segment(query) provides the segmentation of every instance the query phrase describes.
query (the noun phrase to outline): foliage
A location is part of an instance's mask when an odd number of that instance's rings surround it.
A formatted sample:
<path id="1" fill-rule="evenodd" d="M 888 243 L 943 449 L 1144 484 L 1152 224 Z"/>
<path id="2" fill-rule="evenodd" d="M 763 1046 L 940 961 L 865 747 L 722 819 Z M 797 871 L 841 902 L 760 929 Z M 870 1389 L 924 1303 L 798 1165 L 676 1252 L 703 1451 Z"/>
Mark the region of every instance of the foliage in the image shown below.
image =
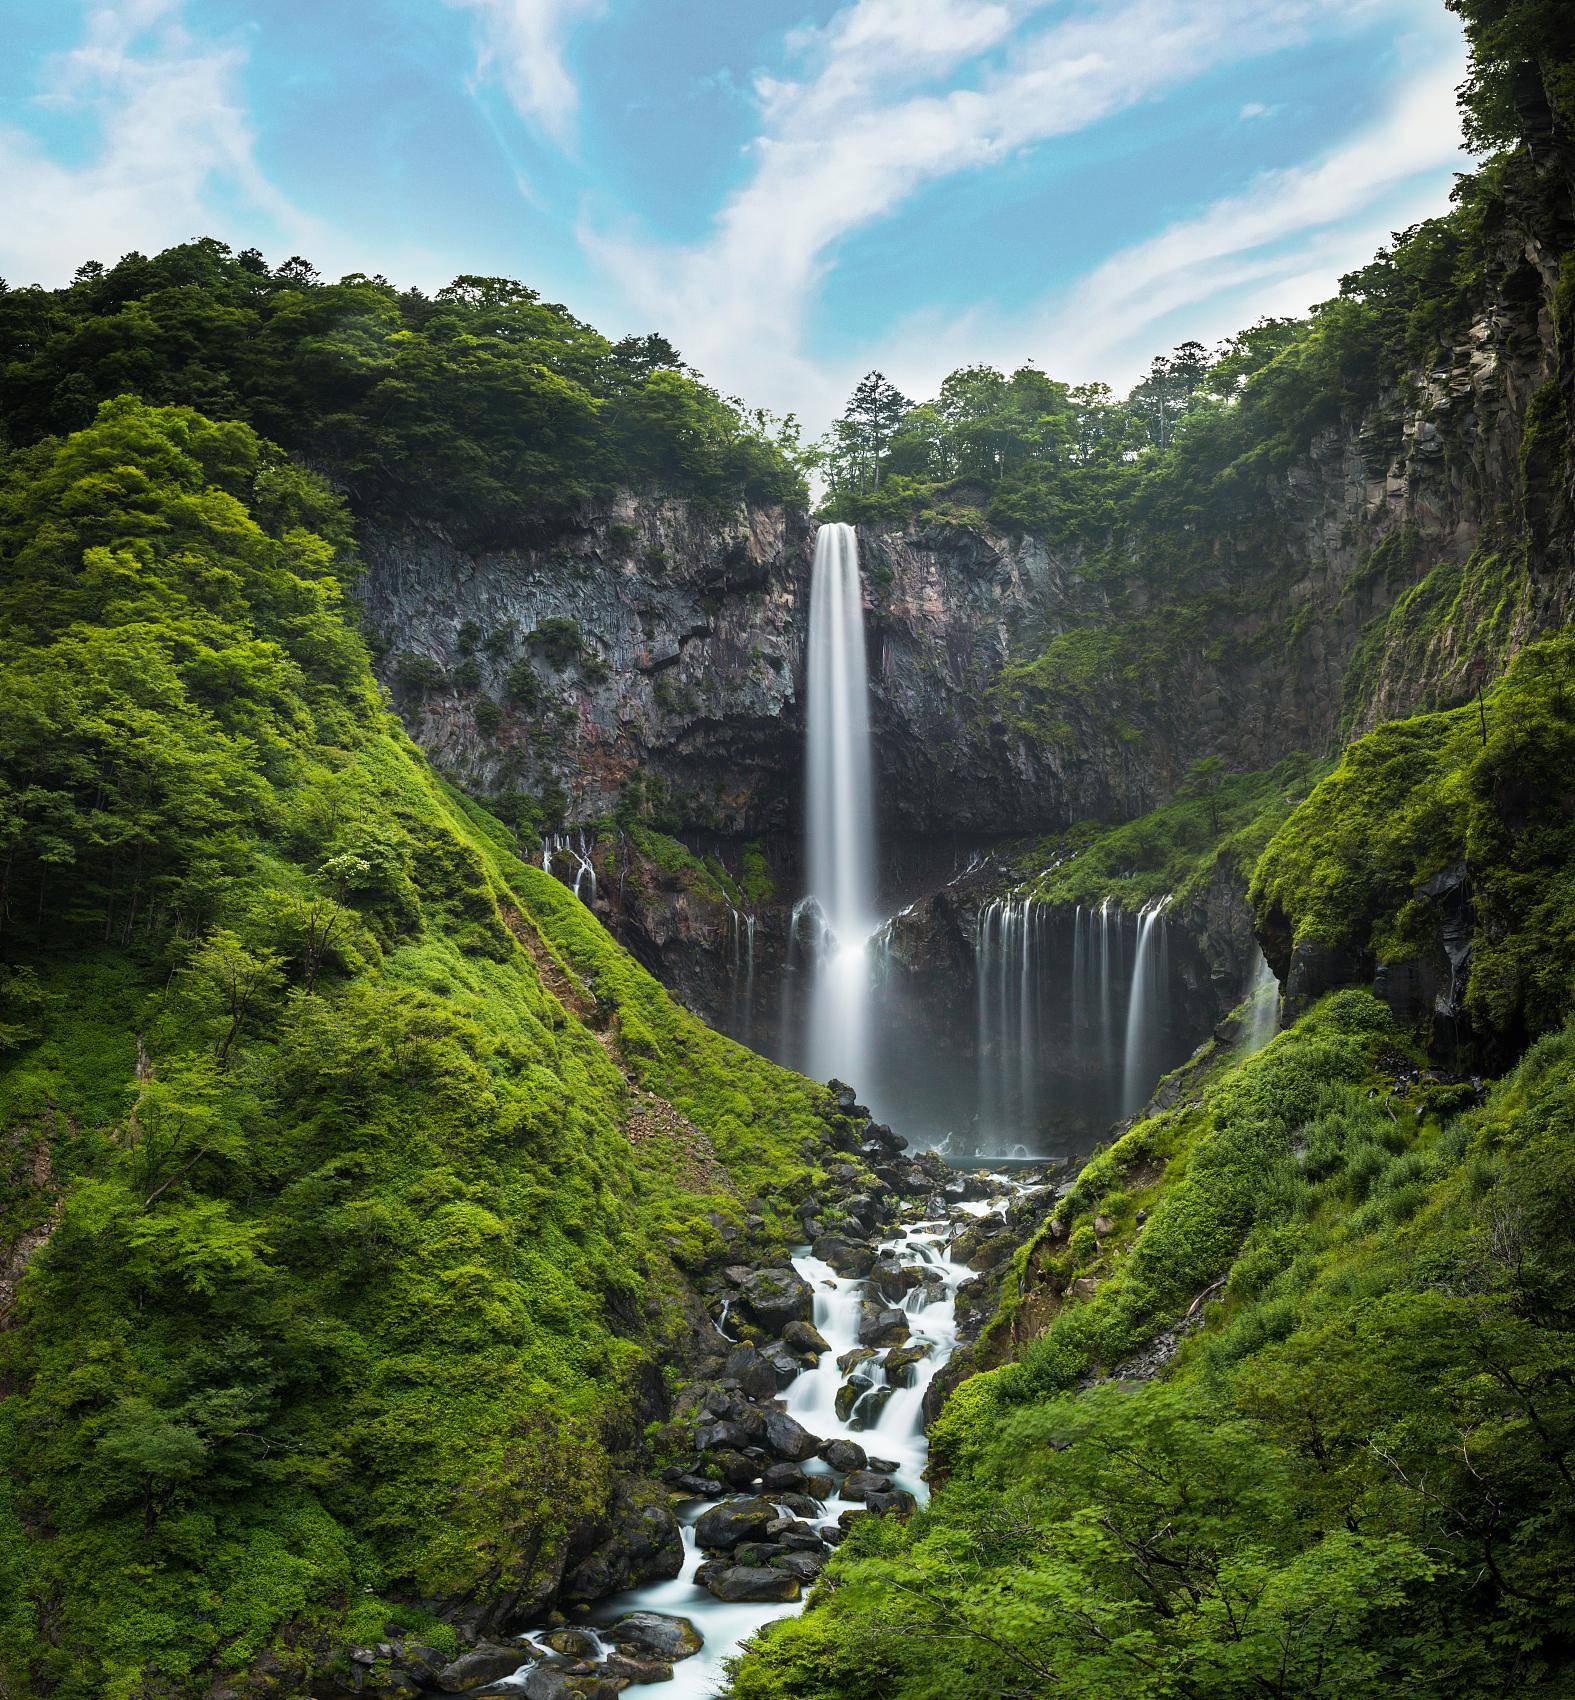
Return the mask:
<path id="1" fill-rule="evenodd" d="M 750 501 L 794 501 L 804 497 L 796 424 L 747 410 L 710 390 L 660 337 L 610 341 L 521 283 L 503 278 L 461 277 L 431 298 L 358 273 L 327 283 L 299 258 L 275 269 L 208 237 L 152 256 L 130 253 L 113 266 L 84 265 L 67 289 L 0 288 L 0 417 L 15 444 L 84 427 L 100 402 L 120 394 L 197 407 L 215 419 L 242 420 L 347 483 L 363 513 L 436 519 L 474 542 L 559 527 L 585 502 L 625 488 L 670 490 L 719 509 Z"/>
<path id="2" fill-rule="evenodd" d="M 1516 1040 L 1558 1027 L 1575 999 L 1575 830 L 1570 789 L 1575 755 L 1575 634 L 1567 631 L 1522 650 L 1503 680 L 1477 704 L 1383 725 L 1356 742 L 1271 841 L 1254 871 L 1250 893 L 1263 928 L 1359 958 L 1403 961 L 1428 950 L 1435 924 L 1423 885 L 1458 865 L 1464 867 L 1477 926 L 1465 1004 L 1483 1031 Z"/>
<path id="3" fill-rule="evenodd" d="M 771 1627 L 735 1673 L 738 1700 L 852 1700 L 875 1692 L 944 1700 L 1055 1693 L 1370 1700 L 1398 1691 L 1465 1700 L 1564 1691 L 1575 1497 L 1566 1463 L 1575 1435 L 1569 1283 L 1575 1271 L 1575 1238 L 1557 1202 L 1574 1177 L 1575 1029 L 1545 1038 L 1483 1107 L 1446 1118 L 1386 1075 L 1386 1016 L 1365 994 L 1343 993 L 1214 1083 L 1198 1106 L 1143 1123 L 1084 1176 L 1057 1214 L 1116 1211 L 1120 1221 L 1083 1268 L 1050 1232 L 1019 1261 L 1022 1277 L 1063 1295 L 1049 1328 L 1016 1365 L 971 1379 L 952 1399 L 935 1437 L 948 1473 L 930 1508 L 907 1524 L 861 1524 L 834 1561 L 804 1617 Z M 1161 1380 L 1122 1380 L 1120 1357 L 1197 1302 L 1207 1320 Z"/>
<path id="4" fill-rule="evenodd" d="M 290 1672 L 336 1641 L 377 1641 L 391 1616 L 441 1639 L 434 1601 L 541 1585 L 578 1522 L 599 1507 L 646 1363 L 681 1313 L 662 1304 L 684 1266 L 721 1249 L 718 1226 L 759 1211 L 780 1237 L 818 1137 L 821 1091 L 707 1031 L 622 952 L 567 889 L 518 858 L 511 829 L 439 782 L 381 703 L 364 646 L 344 620 L 339 574 L 355 565 L 335 499 L 242 425 L 120 398 L 77 435 L 13 452 L 0 470 L 5 632 L 0 642 L 0 817 L 5 835 L 2 1113 L 8 1133 L 0 1260 L 35 1250 L 1 1339 L 0 1689 L 71 1699 L 198 1692 L 272 1648 Z M 672 1113 L 634 1120 L 654 1096 Z"/>

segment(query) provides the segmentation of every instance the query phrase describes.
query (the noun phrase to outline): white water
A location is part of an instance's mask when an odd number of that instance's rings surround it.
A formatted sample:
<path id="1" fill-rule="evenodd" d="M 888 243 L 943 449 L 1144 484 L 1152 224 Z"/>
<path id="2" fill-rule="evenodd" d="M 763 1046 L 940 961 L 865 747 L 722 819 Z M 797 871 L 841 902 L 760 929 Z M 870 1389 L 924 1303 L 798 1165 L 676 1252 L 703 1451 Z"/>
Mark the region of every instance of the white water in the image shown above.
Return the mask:
<path id="1" fill-rule="evenodd" d="M 1140 1109 L 1155 1080 L 1158 1065 L 1156 1058 L 1168 978 L 1168 946 L 1164 917 L 1165 899 L 1146 904 L 1140 915 L 1137 945 L 1129 996 L 1123 1076 L 1123 1115 L 1133 1115 Z"/>
<path id="2" fill-rule="evenodd" d="M 975 969 L 977 993 L 978 1127 L 989 1149 L 1004 1150 L 1015 1140 L 1037 1134 L 1039 1060 L 1040 984 L 1045 968 L 1044 909 L 1030 893 L 1012 893 L 987 905 L 979 912 L 975 935 Z"/>
<path id="3" fill-rule="evenodd" d="M 1246 1028 L 1245 1047 L 1248 1055 L 1261 1050 L 1278 1031 L 1280 1016 L 1280 988 L 1273 970 L 1260 952 L 1248 995 L 1250 1003 Z"/>
<path id="4" fill-rule="evenodd" d="M 825 947 L 816 966 L 808 1016 L 807 1067 L 818 1078 L 867 1079 L 869 970 L 865 946 L 879 919 L 874 912 L 875 816 L 861 587 L 856 533 L 850 525 L 826 524 L 818 531 L 812 575 L 807 658 L 806 878 L 826 929 Z"/>
<path id="5" fill-rule="evenodd" d="M 824 1439 L 839 1437 L 855 1440 L 868 1454 L 898 1464 L 892 1479 L 922 1502 L 929 1496 L 923 1476 L 928 1447 L 922 1416 L 923 1394 L 956 1345 L 955 1294 L 958 1286 L 974 1272 L 948 1257 L 949 1220 L 940 1218 L 909 1224 L 884 1245 L 893 1249 L 898 1265 L 921 1264 L 939 1271 L 942 1280 L 921 1291 L 934 1293 L 926 1303 L 909 1296 L 910 1343 L 930 1342 L 932 1354 L 915 1365 L 915 1385 L 895 1390 L 872 1427 L 860 1430 L 835 1419 L 834 1399 L 845 1378 L 836 1358 L 855 1347 L 859 1302 L 868 1290 L 866 1281 L 837 1276 L 830 1266 L 805 1251 L 792 1258 L 793 1265 L 814 1290 L 814 1322 L 832 1349 L 779 1394 L 779 1403 L 811 1432 Z M 594 1618 L 604 1624 L 629 1611 L 646 1610 L 690 1618 L 705 1639 L 701 1652 L 674 1665 L 674 1679 L 657 1690 L 666 1700 L 701 1700 L 716 1693 L 724 1680 L 724 1664 L 762 1624 L 802 1612 L 804 1602 L 728 1604 L 717 1599 L 693 1580 L 704 1556 L 696 1545 L 693 1526 L 711 1502 L 695 1501 L 682 1510 L 684 1565 L 677 1578 L 631 1590 L 600 1603 Z M 833 1495 L 823 1501 L 819 1527 L 835 1527 L 840 1514 L 856 1505 Z M 804 1468 L 831 1476 L 830 1468 L 813 1459 Z"/>

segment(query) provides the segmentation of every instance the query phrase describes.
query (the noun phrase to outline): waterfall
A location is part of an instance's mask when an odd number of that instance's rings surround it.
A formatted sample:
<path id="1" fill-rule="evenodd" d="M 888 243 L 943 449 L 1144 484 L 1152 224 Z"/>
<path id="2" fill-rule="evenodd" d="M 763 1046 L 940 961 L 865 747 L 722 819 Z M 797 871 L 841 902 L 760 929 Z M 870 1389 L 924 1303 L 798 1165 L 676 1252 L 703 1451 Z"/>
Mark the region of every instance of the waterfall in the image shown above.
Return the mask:
<path id="1" fill-rule="evenodd" d="M 1272 969 L 1260 951 L 1247 996 L 1249 1005 L 1245 1031 L 1246 1054 L 1252 1054 L 1263 1048 L 1278 1031 L 1280 1014 L 1280 998 L 1278 981 Z"/>
<path id="2" fill-rule="evenodd" d="M 861 587 L 856 534 L 851 526 L 827 523 L 818 532 L 812 573 L 807 658 L 807 739 L 806 854 L 808 882 L 823 921 L 825 949 L 815 971 L 808 1021 L 807 1068 L 816 1077 L 859 1078 L 867 1073 L 866 1005 L 869 979 L 864 945 L 875 924 L 873 897 L 875 854 L 874 803 Z"/>
<path id="3" fill-rule="evenodd" d="M 1154 1082 L 1168 981 L 1168 946 L 1164 918 L 1165 899 L 1146 903 L 1140 914 L 1137 941 L 1129 994 L 1123 1074 L 1123 1115 L 1131 1116 L 1139 1110 Z"/>
<path id="4" fill-rule="evenodd" d="M 756 917 L 742 914 L 738 909 L 730 907 L 730 937 L 733 1028 L 745 1044 L 751 1043 L 753 1027 Z"/>
<path id="5" fill-rule="evenodd" d="M 977 1105 L 980 1134 L 1005 1148 L 1001 1135 L 1033 1132 L 1037 1110 L 1039 999 L 1045 916 L 1031 893 L 1014 893 L 983 906 L 975 923 L 976 1038 L 978 1063 Z"/>

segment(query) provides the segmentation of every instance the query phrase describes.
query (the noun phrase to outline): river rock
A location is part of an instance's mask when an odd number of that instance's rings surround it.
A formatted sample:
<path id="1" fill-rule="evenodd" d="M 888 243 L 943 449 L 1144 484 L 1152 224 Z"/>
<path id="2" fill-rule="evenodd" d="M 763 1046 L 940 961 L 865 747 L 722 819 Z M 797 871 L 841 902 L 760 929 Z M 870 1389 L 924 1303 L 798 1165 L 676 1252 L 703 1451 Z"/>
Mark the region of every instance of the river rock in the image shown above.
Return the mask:
<path id="1" fill-rule="evenodd" d="M 901 1467 L 898 1461 L 881 1458 L 871 1455 L 869 1459 L 868 1468 L 882 1474 L 895 1475 Z"/>
<path id="2" fill-rule="evenodd" d="M 733 1348 L 725 1361 L 722 1374 L 724 1379 L 737 1382 L 741 1390 L 752 1399 L 766 1400 L 774 1397 L 780 1384 L 776 1369 L 757 1347 L 746 1343 Z"/>
<path id="3" fill-rule="evenodd" d="M 889 1491 L 879 1492 L 871 1491 L 866 1494 L 864 1502 L 868 1510 L 878 1515 L 895 1515 L 904 1518 L 914 1512 L 917 1503 L 914 1495 L 904 1490 L 894 1488 Z"/>
<path id="4" fill-rule="evenodd" d="M 516 1688 L 515 1692 L 524 1696 L 526 1700 L 614 1700 L 628 1684 L 624 1678 L 604 1676 L 593 1669 L 578 1668 L 572 1663 L 545 1662 L 533 1668 L 526 1679 L 523 1688 Z"/>
<path id="5" fill-rule="evenodd" d="M 919 1342 L 891 1348 L 882 1361 L 888 1383 L 895 1387 L 911 1387 L 916 1381 L 915 1365 L 930 1355 L 932 1348 L 928 1343 Z"/>
<path id="6" fill-rule="evenodd" d="M 860 1345 L 881 1347 L 901 1344 L 907 1340 L 910 1328 L 905 1314 L 901 1310 L 883 1308 L 867 1300 L 861 1303 L 856 1337 Z"/>
<path id="7" fill-rule="evenodd" d="M 550 1630 L 541 1635 L 540 1639 L 555 1652 L 572 1658 L 585 1659 L 594 1659 L 600 1656 L 601 1649 L 595 1637 L 586 1631 L 571 1627 L 563 1627 Z"/>
<path id="8" fill-rule="evenodd" d="M 885 1493 L 891 1491 L 893 1483 L 888 1475 L 871 1470 L 851 1471 L 843 1481 L 840 1491 L 840 1498 L 856 1501 L 863 1500 L 871 1493 Z"/>
<path id="9" fill-rule="evenodd" d="M 769 1449 L 780 1458 L 796 1462 L 815 1456 L 822 1442 L 787 1412 L 771 1410 L 764 1414 L 764 1440 Z"/>
<path id="10" fill-rule="evenodd" d="M 703 1636 L 694 1623 L 686 1617 L 641 1610 L 626 1613 L 601 1633 L 623 1651 L 671 1662 L 680 1661 L 697 1653 L 703 1645 Z"/>
<path id="11" fill-rule="evenodd" d="M 842 1234 L 823 1234 L 815 1239 L 812 1246 L 813 1255 L 831 1266 L 838 1275 L 847 1278 L 861 1278 L 869 1274 L 875 1263 L 876 1253 L 872 1247 L 857 1243 Z"/>
<path id="12" fill-rule="evenodd" d="M 830 1345 L 813 1323 L 805 1321 L 793 1321 L 783 1331 L 783 1344 L 797 1354 L 816 1358 L 830 1351 Z"/>
<path id="13" fill-rule="evenodd" d="M 560 1594 L 567 1602 L 596 1599 L 643 1582 L 671 1579 L 679 1574 L 684 1561 L 682 1530 L 662 1491 L 651 1483 L 620 1483 L 605 1514 L 579 1536 Z"/>
<path id="14" fill-rule="evenodd" d="M 607 1676 L 626 1679 L 630 1684 L 649 1684 L 671 1681 L 675 1675 L 673 1663 L 657 1659 L 639 1658 L 615 1651 L 603 1661 L 602 1667 Z"/>
<path id="15" fill-rule="evenodd" d="M 778 1335 L 792 1320 L 809 1321 L 812 1315 L 814 1295 L 807 1283 L 792 1268 L 770 1268 L 753 1271 L 740 1288 L 739 1301 L 752 1320 L 763 1329 Z"/>
<path id="16" fill-rule="evenodd" d="M 787 1386 L 801 1373 L 803 1366 L 793 1352 L 782 1342 L 773 1342 L 762 1349 L 762 1356 L 776 1374 L 778 1390 Z"/>
<path id="17" fill-rule="evenodd" d="M 809 1485 L 808 1475 L 799 1464 L 792 1462 L 779 1462 L 771 1465 L 764 1473 L 762 1480 L 762 1495 L 771 1496 L 807 1493 Z"/>
<path id="18" fill-rule="evenodd" d="M 845 1374 L 855 1369 L 860 1365 L 873 1359 L 877 1354 L 874 1347 L 856 1347 L 840 1355 L 837 1360 L 838 1367 Z"/>
<path id="19" fill-rule="evenodd" d="M 743 1541 L 763 1537 L 767 1527 L 780 1516 L 774 1504 L 762 1498 L 743 1498 L 724 1502 L 704 1512 L 695 1525 L 696 1541 L 706 1550 L 729 1551 Z"/>
<path id="20" fill-rule="evenodd" d="M 823 1443 L 820 1452 L 821 1458 L 833 1469 L 840 1471 L 857 1471 L 867 1468 L 867 1456 L 864 1448 L 854 1441 L 838 1437 Z"/>
<path id="21" fill-rule="evenodd" d="M 512 1675 L 537 1656 L 528 1648 L 519 1646 L 508 1647 L 495 1643 L 483 1643 L 444 1666 L 436 1675 L 436 1684 L 444 1693 L 453 1694 L 467 1693 L 486 1684 Z"/>
<path id="22" fill-rule="evenodd" d="M 801 1579 L 787 1570 L 765 1566 L 728 1566 L 704 1576 L 704 1586 L 716 1597 L 729 1603 L 762 1602 L 780 1603 L 796 1600 L 801 1592 Z"/>
<path id="23" fill-rule="evenodd" d="M 752 1488 L 761 1475 L 760 1465 L 744 1454 L 730 1448 L 715 1448 L 700 1454 L 697 1467 L 708 1475 L 714 1474 L 716 1479 L 735 1491 Z"/>
<path id="24" fill-rule="evenodd" d="M 770 1567 L 791 1574 L 804 1583 L 814 1582 L 829 1559 L 823 1550 L 785 1552 L 770 1560 Z"/>

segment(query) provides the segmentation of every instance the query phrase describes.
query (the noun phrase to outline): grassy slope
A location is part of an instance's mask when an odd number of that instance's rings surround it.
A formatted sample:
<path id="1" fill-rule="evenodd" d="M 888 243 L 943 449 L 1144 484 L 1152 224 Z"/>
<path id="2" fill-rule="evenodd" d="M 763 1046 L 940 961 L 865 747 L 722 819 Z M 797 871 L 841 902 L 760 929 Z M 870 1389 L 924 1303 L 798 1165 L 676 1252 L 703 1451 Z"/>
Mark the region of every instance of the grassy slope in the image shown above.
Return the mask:
<path id="1" fill-rule="evenodd" d="M 633 1397 L 673 1315 L 658 1302 L 683 1263 L 720 1244 L 710 1212 L 734 1219 L 805 1182 L 819 1127 L 815 1088 L 707 1031 L 625 956 L 566 890 L 516 857 L 508 831 L 438 781 L 378 698 L 362 647 L 341 622 L 326 549 L 267 512 L 270 481 L 298 477 L 241 428 L 126 403 L 77 437 L 13 460 L 2 492 L 15 623 L 4 653 L 9 871 L 4 1073 L 5 1246 L 34 1254 L 3 1335 L 0 1685 L 17 1694 L 186 1693 L 273 1647 L 287 1666 L 311 1663 L 324 1636 L 376 1639 L 388 1618 L 427 1624 L 426 1600 L 542 1586 L 573 1519 L 599 1502 L 614 1452 L 636 1433 Z M 140 906 L 126 916 L 127 844 L 136 839 Z M 236 973 L 250 987 L 227 1051 Z M 311 935 L 334 925 L 313 980 Z M 175 784 L 200 758 L 198 791 Z"/>
<path id="2" fill-rule="evenodd" d="M 1420 1078 L 1411 1041 L 1365 991 L 1336 992 L 1258 1055 L 1190 1069 L 1183 1102 L 1140 1123 L 1092 1162 L 1009 1271 L 981 1356 L 1004 1364 L 961 1385 L 933 1434 L 942 1490 L 909 1529 L 863 1527 L 842 1551 L 803 1620 L 776 1629 L 737 1675 L 738 1700 L 933 1700 L 1023 1694 L 1370 1696 L 1566 1692 L 1575 1535 L 1575 1356 L 1567 1294 L 1575 1248 L 1564 1207 L 1575 1149 L 1574 908 L 1570 903 L 1571 641 L 1567 633 L 1526 650 L 1486 702 L 1486 739 L 1476 707 L 1383 726 L 1359 741 L 1297 807 L 1261 775 L 1226 781 L 1218 829 L 1264 846 L 1252 881 L 1256 903 L 1297 938 L 1374 939 L 1392 956 L 1422 945 L 1417 883 L 1464 857 L 1479 918 L 1472 1004 L 1486 1026 L 1543 1037 L 1481 1108 L 1470 1090 Z M 1047 893 L 1078 902 L 1112 891 L 1130 901 L 1207 879 L 1220 838 L 1196 796 L 1126 827 L 1099 830 L 1043 881 Z M 1147 1349 L 1177 1333 L 1181 1346 L 1166 1377 L 1133 1385 Z"/>

